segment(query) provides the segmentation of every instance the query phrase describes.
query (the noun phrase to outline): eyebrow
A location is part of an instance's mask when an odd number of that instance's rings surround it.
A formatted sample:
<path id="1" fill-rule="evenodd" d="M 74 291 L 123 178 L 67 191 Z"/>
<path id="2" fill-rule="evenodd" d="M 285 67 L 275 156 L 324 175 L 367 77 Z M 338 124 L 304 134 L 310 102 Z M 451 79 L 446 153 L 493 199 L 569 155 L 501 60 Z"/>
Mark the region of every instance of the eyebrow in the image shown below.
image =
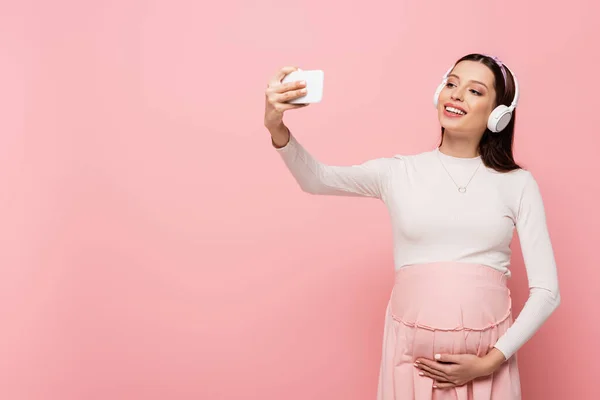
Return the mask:
<path id="1" fill-rule="evenodd" d="M 471 80 L 471 82 L 477 83 L 482 85 L 487 89 L 489 90 L 489 88 L 482 82 L 474 80 Z M 460 78 L 455 74 L 449 74 L 448 77 L 454 77 L 460 80 Z"/>

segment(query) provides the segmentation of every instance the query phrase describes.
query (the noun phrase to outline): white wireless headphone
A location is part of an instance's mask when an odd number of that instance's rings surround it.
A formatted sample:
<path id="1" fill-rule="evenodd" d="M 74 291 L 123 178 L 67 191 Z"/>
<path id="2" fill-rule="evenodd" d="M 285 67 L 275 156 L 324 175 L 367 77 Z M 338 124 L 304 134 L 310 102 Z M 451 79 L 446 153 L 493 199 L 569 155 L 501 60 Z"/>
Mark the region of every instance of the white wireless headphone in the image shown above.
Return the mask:
<path id="1" fill-rule="evenodd" d="M 489 116 L 487 126 L 489 130 L 496 133 L 504 130 L 511 120 L 513 112 L 517 105 L 519 96 L 519 88 L 517 78 L 511 70 L 515 87 L 515 94 L 512 102 L 510 106 L 500 105 L 495 108 Z M 453 65 L 445 74 L 441 83 L 438 87 L 434 95 L 434 105 L 437 110 L 439 97 L 441 92 L 447 84 L 448 76 L 454 67 Z M 507 81 L 505 72 L 503 68 L 510 70 L 494 57 L 492 57 L 500 67 L 503 73 L 505 85 Z"/>

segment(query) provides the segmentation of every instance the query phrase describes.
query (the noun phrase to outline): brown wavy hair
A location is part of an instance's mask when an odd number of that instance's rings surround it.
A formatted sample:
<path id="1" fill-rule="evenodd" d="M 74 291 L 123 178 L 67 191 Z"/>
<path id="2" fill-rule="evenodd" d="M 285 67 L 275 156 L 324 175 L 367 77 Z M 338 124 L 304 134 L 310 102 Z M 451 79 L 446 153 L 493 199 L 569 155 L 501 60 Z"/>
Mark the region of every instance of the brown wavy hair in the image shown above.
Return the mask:
<path id="1" fill-rule="evenodd" d="M 516 109 L 513 111 L 511 120 L 505 129 L 499 132 L 495 133 L 486 128 L 486 129 L 479 143 L 479 151 L 484 165 L 499 172 L 507 172 L 522 168 L 515 161 L 513 155 L 513 149 Z M 486 55 L 474 53 L 465 56 L 456 61 L 455 66 L 462 61 L 472 61 L 479 62 L 485 65 L 493 72 L 494 78 L 494 86 L 496 94 L 496 99 L 495 106 L 502 104 L 509 106 L 512 102 L 515 92 L 514 78 L 510 70 L 505 67 L 507 81 L 505 85 L 502 69 L 494 59 Z M 442 126 L 440 146 L 443 141 L 444 135 L 444 129 Z"/>

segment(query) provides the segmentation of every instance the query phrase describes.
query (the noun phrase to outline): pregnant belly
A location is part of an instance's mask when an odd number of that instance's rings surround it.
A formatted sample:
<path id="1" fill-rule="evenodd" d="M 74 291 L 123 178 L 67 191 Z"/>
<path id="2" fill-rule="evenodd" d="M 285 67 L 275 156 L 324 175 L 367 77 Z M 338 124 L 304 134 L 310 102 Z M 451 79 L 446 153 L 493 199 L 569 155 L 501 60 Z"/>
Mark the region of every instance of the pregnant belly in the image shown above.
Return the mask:
<path id="1" fill-rule="evenodd" d="M 434 263 L 403 267 L 396 272 L 396 278 L 390 301 L 390 312 L 396 325 L 398 342 L 396 348 L 400 353 L 414 358 L 419 357 L 433 358 L 434 353 L 467 354 L 485 355 L 493 346 L 497 340 L 512 324 L 510 292 L 506 285 L 506 277 L 500 272 L 483 265 L 459 263 Z"/>

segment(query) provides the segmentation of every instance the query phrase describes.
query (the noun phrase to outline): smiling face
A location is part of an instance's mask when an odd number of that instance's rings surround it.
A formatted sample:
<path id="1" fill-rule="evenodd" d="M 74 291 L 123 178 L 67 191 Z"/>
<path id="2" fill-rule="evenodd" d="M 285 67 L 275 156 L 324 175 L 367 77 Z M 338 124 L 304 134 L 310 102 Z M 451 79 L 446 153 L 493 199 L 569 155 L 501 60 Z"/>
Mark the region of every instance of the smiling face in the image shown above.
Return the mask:
<path id="1" fill-rule="evenodd" d="M 483 63 L 472 61 L 462 61 L 456 65 L 449 75 L 445 86 L 440 94 L 438 104 L 438 116 L 440 123 L 447 133 L 463 136 L 480 137 L 486 130 L 488 118 L 496 104 L 496 92 L 494 86 L 495 81 L 493 72 Z"/>

